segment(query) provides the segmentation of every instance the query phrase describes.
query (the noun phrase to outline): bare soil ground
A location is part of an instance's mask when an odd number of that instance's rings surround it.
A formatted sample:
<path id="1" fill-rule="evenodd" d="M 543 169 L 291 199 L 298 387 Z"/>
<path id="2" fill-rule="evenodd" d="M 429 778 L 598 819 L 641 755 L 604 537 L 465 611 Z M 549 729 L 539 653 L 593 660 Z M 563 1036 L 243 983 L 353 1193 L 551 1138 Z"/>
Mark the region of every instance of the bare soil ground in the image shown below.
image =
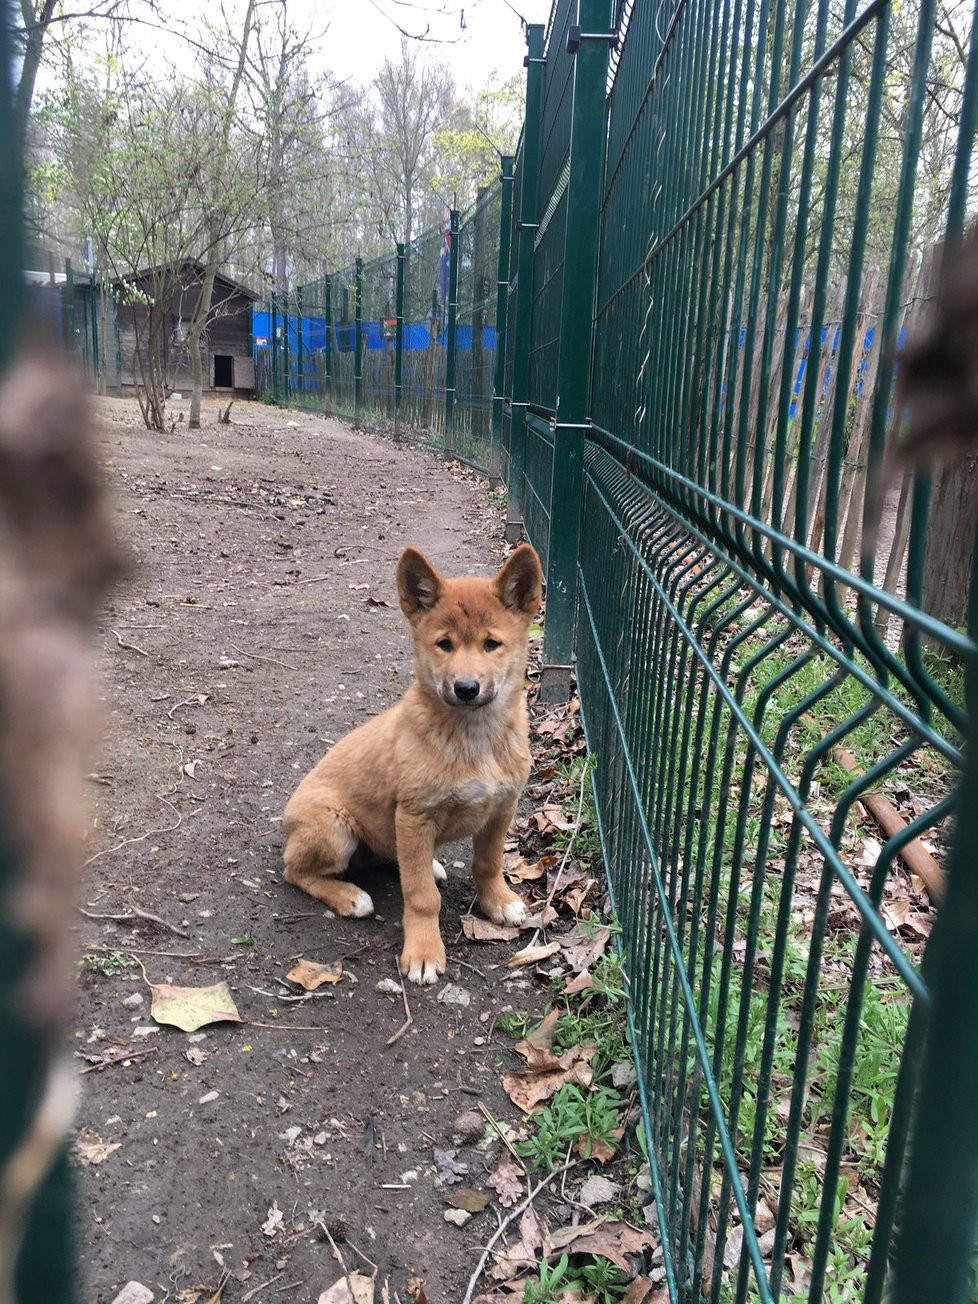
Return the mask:
<path id="1" fill-rule="evenodd" d="M 79 1126 L 94 1161 L 80 1166 L 79 1237 L 85 1300 L 107 1303 L 132 1278 L 149 1286 L 157 1300 L 313 1301 L 341 1275 L 318 1223 L 328 1226 L 353 1271 L 369 1260 L 407 1304 L 411 1273 L 424 1280 L 429 1301 L 458 1301 L 494 1224 L 486 1212 L 462 1228 L 445 1224 L 433 1150 L 456 1149 L 475 1186 L 491 1160 L 457 1139 L 454 1120 L 480 1097 L 499 1117 L 509 1106 L 498 1083 L 514 1056 L 492 1033 L 496 1013 L 515 998 L 494 969 L 514 948 L 466 942 L 458 923 L 472 901 L 467 847 L 450 848 L 442 921 L 450 957 L 445 984 L 408 992 L 414 1024 L 392 1047 L 385 1043 L 404 1021 L 402 998 L 377 991 L 378 981 L 395 977 L 401 899 L 393 874 L 361 875 L 379 910 L 370 921 L 341 921 L 281 881 L 280 815 L 297 779 L 347 730 L 397 699 L 410 677 L 409 639 L 396 602 L 393 567 L 403 545 L 417 545 L 448 573 L 491 573 L 503 559 L 501 515 L 483 483 L 427 455 L 313 416 L 236 403 L 230 427 L 218 425 L 212 407 L 200 432 L 147 433 L 132 401 L 100 400 L 97 414 L 106 473 L 115 490 L 118 531 L 132 553 L 133 569 L 106 611 L 97 652 L 106 731 L 92 785 L 92 820 L 78 941 L 83 955 L 75 1036 L 85 1076 Z M 189 1034 L 151 1020 L 149 988 L 129 956 L 139 956 L 149 981 L 198 986 L 227 980 L 242 1019 Z M 307 998 L 283 977 L 298 957 L 342 964 L 342 979 Z M 447 981 L 466 991 L 467 1006 L 439 1001 Z M 520 1005 L 543 1007 L 529 980 L 521 980 Z"/>

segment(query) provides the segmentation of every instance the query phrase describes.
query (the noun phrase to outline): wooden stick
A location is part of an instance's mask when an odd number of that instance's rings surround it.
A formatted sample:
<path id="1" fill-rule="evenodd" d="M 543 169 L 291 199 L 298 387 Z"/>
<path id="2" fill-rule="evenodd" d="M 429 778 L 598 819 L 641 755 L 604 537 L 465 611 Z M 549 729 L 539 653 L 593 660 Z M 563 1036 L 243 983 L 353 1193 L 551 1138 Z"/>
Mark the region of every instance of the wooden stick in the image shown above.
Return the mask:
<path id="1" fill-rule="evenodd" d="M 470 1304 L 480 1276 L 493 1249 L 507 1227 L 522 1215 L 536 1197 L 552 1180 L 566 1172 L 568 1168 L 577 1166 L 580 1161 L 574 1161 L 556 1170 L 540 1181 L 524 1201 L 511 1212 L 501 1223 L 484 1249 L 479 1261 L 469 1281 L 467 1291 L 461 1304 Z"/>
<path id="2" fill-rule="evenodd" d="M 406 977 L 401 974 L 397 960 L 395 957 L 395 966 L 400 980 L 401 992 L 405 1010 L 406 1018 L 404 1024 L 387 1040 L 386 1045 L 389 1046 L 397 1042 L 404 1034 L 414 1022 L 409 1008 L 406 989 L 407 981 Z"/>

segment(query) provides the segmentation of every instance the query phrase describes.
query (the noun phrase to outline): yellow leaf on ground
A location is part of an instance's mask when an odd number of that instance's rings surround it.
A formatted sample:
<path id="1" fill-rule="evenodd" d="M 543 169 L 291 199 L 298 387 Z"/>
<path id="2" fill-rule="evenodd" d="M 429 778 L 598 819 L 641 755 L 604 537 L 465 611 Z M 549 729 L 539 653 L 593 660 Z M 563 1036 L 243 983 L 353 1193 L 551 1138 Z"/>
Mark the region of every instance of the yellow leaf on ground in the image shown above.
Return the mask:
<path id="1" fill-rule="evenodd" d="M 208 1024 L 225 1021 L 242 1022 L 226 983 L 221 982 L 210 986 L 197 988 L 175 986 L 167 984 L 149 984 L 152 995 L 151 1015 L 159 1023 L 175 1026 L 189 1033 Z"/>

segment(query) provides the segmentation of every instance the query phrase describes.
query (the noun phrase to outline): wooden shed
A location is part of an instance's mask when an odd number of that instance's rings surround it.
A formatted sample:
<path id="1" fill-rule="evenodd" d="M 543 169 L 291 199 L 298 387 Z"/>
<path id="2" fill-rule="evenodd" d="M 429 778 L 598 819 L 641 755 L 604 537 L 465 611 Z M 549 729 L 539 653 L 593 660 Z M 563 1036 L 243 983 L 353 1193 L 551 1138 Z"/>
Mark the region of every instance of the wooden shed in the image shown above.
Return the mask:
<path id="1" fill-rule="evenodd" d="M 188 392 L 191 386 L 190 356 L 186 343 L 187 331 L 198 303 L 205 270 L 200 262 L 188 260 L 176 267 L 157 266 L 144 269 L 136 276 L 117 277 L 109 282 L 117 293 L 122 387 L 135 387 L 143 384 L 143 370 L 154 338 L 157 360 L 172 390 Z M 254 392 L 254 365 L 251 329 L 251 310 L 257 294 L 220 271 L 215 278 L 210 317 L 202 338 L 201 347 L 205 394 L 252 396 Z"/>

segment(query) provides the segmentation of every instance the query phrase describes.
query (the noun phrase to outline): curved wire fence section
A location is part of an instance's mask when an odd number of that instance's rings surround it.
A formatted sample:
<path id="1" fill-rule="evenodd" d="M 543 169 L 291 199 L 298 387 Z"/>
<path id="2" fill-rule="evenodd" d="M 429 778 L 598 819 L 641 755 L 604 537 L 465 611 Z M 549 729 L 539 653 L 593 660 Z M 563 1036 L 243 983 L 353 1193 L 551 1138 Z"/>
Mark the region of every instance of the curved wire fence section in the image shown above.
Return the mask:
<path id="1" fill-rule="evenodd" d="M 522 525 L 548 561 L 548 629 L 562 606 L 573 608 L 578 688 L 595 765 L 597 808 L 626 961 L 666 1289 L 671 1301 L 954 1299 L 948 1263 L 892 1266 L 914 1206 L 911 1133 L 928 1035 L 931 908 L 943 896 L 964 730 L 963 672 L 976 648 L 965 627 L 978 503 L 971 460 L 930 473 L 883 454 L 898 438 L 902 411 L 894 388 L 905 338 L 919 332 L 940 296 L 940 265 L 978 209 L 974 163 L 978 52 L 974 8 L 799 1 L 783 7 L 744 0 L 557 4 L 547 30 L 541 113 L 528 114 L 516 172 L 506 383 L 512 396 L 520 355 L 529 356 L 529 391 L 515 396 L 503 462 Z M 574 104 L 588 102 L 599 78 L 606 122 L 591 211 L 568 200 L 582 159 Z M 562 421 L 564 360 L 591 372 L 586 422 Z M 958 1284 L 969 1278 L 974 1203 L 953 1212 Z M 571 360 L 566 304 L 577 293 L 592 306 L 590 339 Z M 556 492 L 579 465 L 580 502 Z M 536 193 L 523 172 L 537 133 Z M 528 333 L 513 331 L 523 297 L 530 303 Z M 565 657 L 545 651 L 544 688 Z M 514 251 L 533 232 L 528 276 Z M 915 1149 L 926 1154 L 931 1121 L 921 1117 Z M 590 221 L 598 231 L 595 263 L 585 258 Z M 614 56 L 595 60 L 589 44 L 605 39 Z M 571 530 L 580 538 L 569 559 L 560 553 Z"/>

